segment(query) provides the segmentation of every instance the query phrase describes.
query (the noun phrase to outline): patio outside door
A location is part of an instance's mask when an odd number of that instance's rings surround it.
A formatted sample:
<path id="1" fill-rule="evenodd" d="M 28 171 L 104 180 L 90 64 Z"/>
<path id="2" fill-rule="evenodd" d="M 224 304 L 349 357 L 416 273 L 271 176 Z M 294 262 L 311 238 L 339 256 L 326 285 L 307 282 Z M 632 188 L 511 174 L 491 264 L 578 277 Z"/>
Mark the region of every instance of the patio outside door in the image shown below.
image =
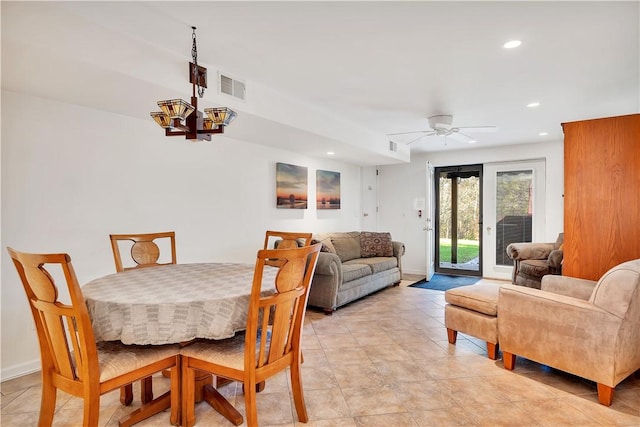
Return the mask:
<path id="1" fill-rule="evenodd" d="M 482 165 L 466 165 L 462 166 L 438 167 L 435 170 L 436 186 L 436 233 L 437 239 L 435 247 L 436 261 L 436 272 L 446 274 L 461 275 L 482 276 L 482 172 Z"/>

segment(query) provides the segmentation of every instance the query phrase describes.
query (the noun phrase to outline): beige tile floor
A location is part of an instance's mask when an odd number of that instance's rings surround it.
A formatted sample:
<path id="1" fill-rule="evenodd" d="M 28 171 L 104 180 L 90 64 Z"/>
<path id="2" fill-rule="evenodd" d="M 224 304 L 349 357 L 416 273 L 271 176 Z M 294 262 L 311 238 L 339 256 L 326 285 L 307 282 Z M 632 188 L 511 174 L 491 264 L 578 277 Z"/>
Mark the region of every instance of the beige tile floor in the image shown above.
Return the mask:
<path id="1" fill-rule="evenodd" d="M 442 292 L 401 286 L 389 288 L 337 310 L 331 317 L 309 309 L 306 318 L 303 342 L 304 357 L 303 381 L 310 426 L 640 426 L 640 372 L 635 373 L 616 388 L 613 405 L 608 408 L 598 404 L 595 384 L 520 358 L 513 372 L 505 371 L 501 360 L 494 361 L 487 359 L 484 342 L 459 333 L 457 346 L 448 344 L 444 324 L 444 297 Z M 1 426 L 20 427 L 37 425 L 40 396 L 40 374 L 36 373 L 1 383 Z M 260 426 L 298 426 L 291 396 L 288 375 L 282 374 L 268 381 L 266 389 L 257 396 Z M 54 426 L 81 426 L 82 401 L 59 392 Z M 117 391 L 102 396 L 100 426 L 117 426 L 117 419 L 131 409 L 120 406 Z M 232 426 L 205 403 L 199 403 L 196 412 L 198 426 Z M 244 414 L 244 404 L 241 386 L 233 383 L 221 388 L 222 393 Z M 169 413 L 165 412 L 142 422 L 139 426 L 169 426 Z M 158 376 L 153 382 L 157 394 L 168 388 L 167 379 Z"/>

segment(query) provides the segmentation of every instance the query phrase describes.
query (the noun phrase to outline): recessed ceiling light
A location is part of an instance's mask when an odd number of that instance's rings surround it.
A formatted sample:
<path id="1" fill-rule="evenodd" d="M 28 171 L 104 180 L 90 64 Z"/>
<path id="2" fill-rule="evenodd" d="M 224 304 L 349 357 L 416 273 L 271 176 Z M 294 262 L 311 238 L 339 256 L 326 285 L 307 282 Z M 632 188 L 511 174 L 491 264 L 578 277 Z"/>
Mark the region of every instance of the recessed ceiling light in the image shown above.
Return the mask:
<path id="1" fill-rule="evenodd" d="M 523 43 L 519 40 L 512 40 L 507 42 L 502 46 L 506 49 L 510 49 L 518 47 Z"/>
<path id="2" fill-rule="evenodd" d="M 474 144 L 478 142 L 475 140 L 471 140 L 470 139 L 469 144 Z"/>
<path id="3" fill-rule="evenodd" d="M 331 156 L 335 155 L 335 152 L 330 151 L 326 153 L 327 155 Z"/>
<path id="4" fill-rule="evenodd" d="M 527 103 L 527 107 L 532 108 L 540 106 L 540 103 L 538 102 L 532 102 L 528 104 Z"/>
<path id="5" fill-rule="evenodd" d="M 547 136 L 548 134 L 548 132 L 541 132 L 540 131 L 539 136 Z"/>

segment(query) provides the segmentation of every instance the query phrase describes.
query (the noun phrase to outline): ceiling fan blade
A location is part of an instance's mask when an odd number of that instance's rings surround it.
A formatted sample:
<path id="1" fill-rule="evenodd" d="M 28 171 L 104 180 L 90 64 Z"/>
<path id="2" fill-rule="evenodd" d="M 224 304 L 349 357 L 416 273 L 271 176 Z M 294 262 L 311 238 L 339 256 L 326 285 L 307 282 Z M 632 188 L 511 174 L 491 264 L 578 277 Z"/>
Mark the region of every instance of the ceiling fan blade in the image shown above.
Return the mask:
<path id="1" fill-rule="evenodd" d="M 388 136 L 393 136 L 410 134 L 421 133 L 431 132 L 431 130 L 422 130 L 420 131 L 412 131 L 408 132 L 392 133 L 386 135 Z"/>
<path id="2" fill-rule="evenodd" d="M 467 132 L 472 132 L 470 133 L 479 132 L 495 132 L 499 129 L 495 126 L 464 126 L 462 127 L 458 127 L 458 129 L 463 129 Z"/>
<path id="3" fill-rule="evenodd" d="M 456 141 L 461 142 L 468 142 L 474 139 L 474 138 L 459 131 L 446 135 L 450 138 Z"/>
<path id="4" fill-rule="evenodd" d="M 417 138 L 406 143 L 406 145 L 409 145 L 428 136 L 434 135 L 436 133 L 434 132 L 428 132 L 430 133 L 425 133 L 425 134 Z"/>

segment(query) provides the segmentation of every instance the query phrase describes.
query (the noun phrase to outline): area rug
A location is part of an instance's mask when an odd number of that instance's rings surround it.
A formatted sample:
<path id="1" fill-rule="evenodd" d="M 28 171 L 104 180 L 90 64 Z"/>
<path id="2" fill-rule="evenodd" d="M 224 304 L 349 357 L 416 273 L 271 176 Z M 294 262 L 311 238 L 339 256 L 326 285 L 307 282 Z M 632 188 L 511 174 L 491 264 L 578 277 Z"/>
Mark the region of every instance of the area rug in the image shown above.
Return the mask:
<path id="1" fill-rule="evenodd" d="M 443 291 L 457 287 L 471 285 L 477 282 L 481 278 L 474 276 L 457 276 L 441 274 L 434 274 L 429 282 L 424 279 L 408 286 L 413 287 Z"/>

